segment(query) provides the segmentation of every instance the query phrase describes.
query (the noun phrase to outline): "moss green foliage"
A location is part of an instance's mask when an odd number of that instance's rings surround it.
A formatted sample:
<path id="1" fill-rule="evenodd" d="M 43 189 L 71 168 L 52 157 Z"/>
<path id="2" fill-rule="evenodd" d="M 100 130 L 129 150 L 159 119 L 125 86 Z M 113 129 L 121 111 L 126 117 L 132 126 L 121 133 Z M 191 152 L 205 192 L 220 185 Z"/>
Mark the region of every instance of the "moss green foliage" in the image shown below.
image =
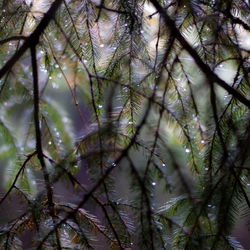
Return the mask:
<path id="1" fill-rule="evenodd" d="M 236 223 L 241 217 L 246 218 L 249 214 L 250 131 L 249 68 L 249 1 L 241 0 L 44 0 L 26 1 L 12 0 L 0 0 L 0 163 L 1 167 L 0 228 L 0 249 L 244 249 L 232 235 Z"/>

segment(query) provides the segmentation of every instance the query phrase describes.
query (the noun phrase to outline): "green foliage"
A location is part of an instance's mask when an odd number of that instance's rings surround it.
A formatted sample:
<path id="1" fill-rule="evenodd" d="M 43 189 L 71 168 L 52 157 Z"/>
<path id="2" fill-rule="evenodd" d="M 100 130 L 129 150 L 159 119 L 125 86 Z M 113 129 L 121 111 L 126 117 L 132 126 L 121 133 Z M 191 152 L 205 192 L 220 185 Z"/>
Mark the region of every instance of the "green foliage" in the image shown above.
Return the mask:
<path id="1" fill-rule="evenodd" d="M 249 217 L 250 113 L 249 86 L 249 45 L 246 41 L 249 34 L 249 7 L 247 1 L 239 0 L 184 0 L 180 1 L 140 0 L 92 0 L 47 0 L 23 1 L 0 1 L 0 135 L 1 211 L 5 211 L 0 218 L 0 249 L 126 249 L 244 249 L 232 233 L 240 217 Z"/>

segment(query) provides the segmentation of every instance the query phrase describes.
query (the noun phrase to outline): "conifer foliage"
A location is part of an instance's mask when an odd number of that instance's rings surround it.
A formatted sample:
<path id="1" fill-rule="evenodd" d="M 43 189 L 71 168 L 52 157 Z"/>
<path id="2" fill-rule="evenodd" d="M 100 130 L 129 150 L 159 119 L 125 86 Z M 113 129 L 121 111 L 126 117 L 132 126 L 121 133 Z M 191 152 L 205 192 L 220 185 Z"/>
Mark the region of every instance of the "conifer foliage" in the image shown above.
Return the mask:
<path id="1" fill-rule="evenodd" d="M 249 49 L 249 4 L 245 0 L 35 0 L 0 0 L 0 130 L 1 198 L 0 249 L 25 249 L 28 233 L 29 249 L 242 249 L 241 244 L 231 235 L 235 224 L 240 218 L 249 216 L 248 178 L 250 162 L 250 148 Z M 74 119 L 81 128 L 78 134 L 74 126 Z M 91 115 L 89 119 L 84 104 Z M 59 185 L 67 186 L 61 191 Z"/>

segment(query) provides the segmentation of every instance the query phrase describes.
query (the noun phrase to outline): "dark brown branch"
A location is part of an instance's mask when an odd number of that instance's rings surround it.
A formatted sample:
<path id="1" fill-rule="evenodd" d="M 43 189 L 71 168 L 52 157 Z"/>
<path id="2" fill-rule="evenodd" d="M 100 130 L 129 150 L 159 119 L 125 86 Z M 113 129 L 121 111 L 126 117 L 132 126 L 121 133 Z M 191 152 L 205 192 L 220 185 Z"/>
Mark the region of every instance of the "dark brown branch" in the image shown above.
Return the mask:
<path id="1" fill-rule="evenodd" d="M 34 110 L 34 120 L 36 139 L 36 149 L 39 161 L 40 161 L 46 188 L 48 201 L 48 205 L 50 210 L 50 214 L 55 226 L 55 205 L 53 199 L 53 192 L 52 187 L 50 181 L 49 175 L 45 162 L 42 147 L 42 143 L 40 127 L 40 120 L 39 115 L 40 117 L 39 102 L 39 96 L 38 75 L 38 68 L 36 54 L 36 43 L 30 47 L 31 53 L 31 59 L 33 76 L 33 80 Z M 57 238 L 57 245 L 58 249 L 61 249 L 60 238 L 58 230 L 55 230 Z"/>
<path id="2" fill-rule="evenodd" d="M 0 41 L 0 45 L 1 45 L 10 41 L 16 41 L 25 40 L 28 38 L 26 36 L 18 35 L 16 36 L 9 37 L 1 40 Z"/>

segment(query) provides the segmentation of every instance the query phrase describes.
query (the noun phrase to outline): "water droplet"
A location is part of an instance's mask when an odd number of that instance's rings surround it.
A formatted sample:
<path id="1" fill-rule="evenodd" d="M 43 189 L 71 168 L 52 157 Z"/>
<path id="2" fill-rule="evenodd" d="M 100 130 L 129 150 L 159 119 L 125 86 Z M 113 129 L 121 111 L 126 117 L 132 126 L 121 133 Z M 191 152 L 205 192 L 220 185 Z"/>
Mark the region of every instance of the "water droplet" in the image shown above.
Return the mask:
<path id="1" fill-rule="evenodd" d="M 67 121 L 68 123 L 68 118 L 67 117 L 63 117 L 62 121 L 66 123 Z"/>
<path id="2" fill-rule="evenodd" d="M 220 64 L 219 67 L 222 68 L 223 66 L 223 64 Z"/>
<path id="3" fill-rule="evenodd" d="M 59 65 L 57 64 L 56 63 L 55 68 L 59 68 Z"/>
<path id="4" fill-rule="evenodd" d="M 104 107 L 100 104 L 97 106 L 100 108 Z"/>
<path id="5" fill-rule="evenodd" d="M 202 139 L 200 142 L 203 144 L 205 143 L 205 140 Z"/>
<path id="6" fill-rule="evenodd" d="M 208 207 L 211 208 L 213 206 L 209 204 L 208 203 Z"/>
<path id="7" fill-rule="evenodd" d="M 52 78 L 50 75 L 49 77 L 50 81 Z"/>
<path id="8" fill-rule="evenodd" d="M 210 170 L 208 169 L 210 168 L 205 168 L 206 171 Z"/>
<path id="9" fill-rule="evenodd" d="M 250 183 L 247 183 L 247 186 L 250 186 Z"/>
<path id="10" fill-rule="evenodd" d="M 59 136 L 61 134 L 58 132 L 57 131 L 56 136 Z"/>
<path id="11" fill-rule="evenodd" d="M 104 44 L 100 44 L 100 47 L 103 48 L 104 46 Z"/>
<path id="12" fill-rule="evenodd" d="M 131 125 L 134 123 L 131 121 L 129 121 L 128 124 Z"/>
<path id="13" fill-rule="evenodd" d="M 56 88 L 56 90 L 59 86 L 54 82 L 52 82 L 52 88 Z"/>
<path id="14" fill-rule="evenodd" d="M 133 242 L 131 242 L 130 244 L 132 247 L 133 243 Z"/>
<path id="15" fill-rule="evenodd" d="M 156 184 L 156 182 L 152 182 L 152 186 L 155 186 Z"/>
<path id="16" fill-rule="evenodd" d="M 86 64 L 88 61 L 87 60 L 84 60 L 82 61 Z"/>
<path id="17" fill-rule="evenodd" d="M 47 143 L 50 145 L 53 143 L 50 141 Z"/>
<path id="18" fill-rule="evenodd" d="M 185 151 L 187 153 L 191 152 L 190 151 L 190 149 L 186 148 Z"/>
<path id="19" fill-rule="evenodd" d="M 164 163 L 162 163 L 162 166 L 165 167 L 167 165 Z"/>
<path id="20" fill-rule="evenodd" d="M 144 32 L 144 30 L 141 30 L 140 33 L 143 34 Z"/>
<path id="21" fill-rule="evenodd" d="M 126 27 L 129 25 L 126 23 L 123 25 Z"/>
<path id="22" fill-rule="evenodd" d="M 112 166 L 116 166 L 116 163 L 112 163 Z"/>

